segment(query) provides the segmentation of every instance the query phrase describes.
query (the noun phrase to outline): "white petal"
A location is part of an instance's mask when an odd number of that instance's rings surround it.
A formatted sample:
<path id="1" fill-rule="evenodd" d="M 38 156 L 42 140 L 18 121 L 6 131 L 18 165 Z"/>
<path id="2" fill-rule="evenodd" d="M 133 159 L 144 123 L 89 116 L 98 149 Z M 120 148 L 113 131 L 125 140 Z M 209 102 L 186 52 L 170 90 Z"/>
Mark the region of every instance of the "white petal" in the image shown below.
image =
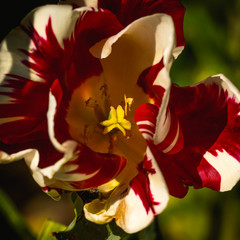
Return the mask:
<path id="1" fill-rule="evenodd" d="M 221 180 L 220 191 L 227 191 L 231 190 L 236 183 L 240 180 L 240 163 L 234 157 L 229 154 L 224 150 L 222 152 L 218 151 L 216 151 L 216 156 L 215 156 L 208 152 L 204 155 L 204 157 L 212 167 L 216 169 L 220 175 L 221 176 Z"/>
<path id="2" fill-rule="evenodd" d="M 155 211 L 155 213 L 156 215 L 161 213 L 165 208 L 167 205 L 169 199 L 169 195 L 168 188 L 162 173 L 150 149 L 148 147 L 146 152 L 148 159 L 150 159 L 152 163 L 152 168 L 157 172 L 154 174 L 150 174 L 148 175 L 150 184 L 150 187 L 152 195 L 154 202 L 156 202 L 160 203 L 153 206 Z"/>
<path id="3" fill-rule="evenodd" d="M 72 10 L 72 6 L 68 5 L 46 5 L 35 9 L 31 12 L 22 20 L 21 25 L 11 31 L 2 42 L 0 46 L 0 83 L 6 77 L 5 74 L 13 74 L 34 81 L 44 81 L 34 71 L 29 69 L 29 67 L 24 64 L 22 60 L 29 61 L 27 54 L 24 53 L 20 50 L 24 50 L 30 52 L 34 50 L 35 46 L 31 38 L 22 28 L 31 28 L 31 25 L 42 38 L 47 39 L 46 34 L 46 26 L 48 25 L 48 21 L 51 20 L 52 28 L 55 35 L 61 47 L 63 47 L 63 40 L 71 36 L 73 32 L 76 22 L 82 12 L 89 10 L 92 8 L 85 7 Z"/>
<path id="4" fill-rule="evenodd" d="M 134 98 L 134 102 L 132 108 L 133 112 L 139 105 L 149 101 L 149 98 L 136 83 L 141 73 L 146 69 L 159 62 L 163 59 L 165 65 L 168 78 L 167 85 L 169 81 L 168 71 L 174 58 L 172 54 L 172 51 L 175 45 L 175 38 L 174 25 L 171 17 L 165 14 L 154 14 L 154 15 L 143 17 L 133 22 L 117 34 L 96 44 L 90 50 L 94 56 L 100 58 L 103 67 L 104 75 L 110 93 L 112 93 L 111 98 L 113 105 L 118 105 L 121 98 L 125 95 L 130 96 Z M 159 82 L 153 83 L 156 85 L 166 81 L 165 78 Z M 116 85 L 119 87 L 116 89 Z"/>
<path id="5" fill-rule="evenodd" d="M 149 148 L 148 148 L 146 153 L 151 164 L 151 167 L 154 173 L 150 173 L 146 175 L 141 171 L 131 182 L 130 187 L 123 185 L 116 188 L 107 200 L 104 201 L 96 199 L 90 203 L 85 205 L 84 208 L 85 215 L 88 220 L 101 224 L 109 222 L 114 218 L 116 219 L 116 224 L 128 233 L 134 233 L 146 227 L 153 221 L 154 217 L 165 209 L 169 199 L 168 189 L 162 174 Z"/>

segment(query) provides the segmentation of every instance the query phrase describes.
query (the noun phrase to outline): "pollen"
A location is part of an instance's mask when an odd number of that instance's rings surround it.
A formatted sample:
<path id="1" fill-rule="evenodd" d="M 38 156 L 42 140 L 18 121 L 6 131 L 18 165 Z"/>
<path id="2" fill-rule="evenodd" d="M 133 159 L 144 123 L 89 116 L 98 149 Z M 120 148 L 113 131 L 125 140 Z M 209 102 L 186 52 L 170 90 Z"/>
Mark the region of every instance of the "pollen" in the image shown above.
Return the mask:
<path id="1" fill-rule="evenodd" d="M 133 98 L 127 98 L 125 94 L 124 95 L 125 107 L 124 111 L 125 109 L 125 116 L 127 116 L 127 110 L 130 111 L 131 111 L 131 106 L 133 103 Z"/>
<path id="2" fill-rule="evenodd" d="M 131 130 L 131 125 L 130 121 L 129 121 L 124 118 L 125 112 L 120 104 L 116 109 L 115 108 L 111 106 L 110 109 L 109 115 L 107 120 L 101 122 L 100 124 L 105 127 L 103 131 L 104 134 L 106 134 L 114 130 L 119 130 L 124 134 L 122 135 L 126 136 L 126 131 L 124 130 Z"/>

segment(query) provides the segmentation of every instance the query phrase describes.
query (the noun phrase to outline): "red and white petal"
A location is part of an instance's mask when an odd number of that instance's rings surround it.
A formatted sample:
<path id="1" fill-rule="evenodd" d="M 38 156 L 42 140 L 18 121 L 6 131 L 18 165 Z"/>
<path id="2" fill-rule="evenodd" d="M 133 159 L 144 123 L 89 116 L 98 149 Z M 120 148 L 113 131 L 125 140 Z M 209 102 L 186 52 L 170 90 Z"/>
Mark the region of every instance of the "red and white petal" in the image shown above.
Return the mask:
<path id="1" fill-rule="evenodd" d="M 164 57 L 165 65 L 172 56 L 172 50 L 175 45 L 175 34 L 174 25 L 171 17 L 165 14 L 153 14 L 155 15 L 145 17 L 138 19 L 124 28 L 124 29 L 117 34 L 96 44 L 91 50 L 92 54 L 96 57 L 102 59 L 109 57 L 113 53 L 113 49 L 116 48 L 116 43 L 120 49 L 120 47 L 124 47 L 127 41 L 132 41 L 138 45 L 135 48 L 141 49 L 140 55 L 147 52 L 145 65 L 151 66 L 159 62 Z M 123 38 L 125 41 L 119 41 Z M 150 44 L 143 44 L 147 42 Z M 141 46 L 143 48 L 138 48 Z M 135 52 L 136 57 L 137 52 Z"/>
<path id="2" fill-rule="evenodd" d="M 175 154 L 183 148 L 184 144 L 183 136 L 181 130 L 179 122 L 173 110 L 167 108 L 167 114 L 163 122 L 163 126 L 161 130 L 161 134 L 159 138 L 160 143 L 155 144 L 158 150 L 166 154 Z M 139 130 L 147 142 L 153 141 L 156 129 L 160 129 L 156 125 L 157 119 L 159 112 L 159 108 L 155 105 L 147 103 L 148 104 L 142 104 L 135 112 L 135 121 L 138 126 Z"/>
<path id="3" fill-rule="evenodd" d="M 24 159 L 27 165 L 30 169 L 35 180 L 44 191 L 51 196 L 56 198 L 56 200 L 60 198 L 60 193 L 58 192 L 63 190 L 72 191 L 77 191 L 85 189 L 93 188 L 106 183 L 117 177 L 124 167 L 126 163 L 126 159 L 112 154 L 103 154 L 94 152 L 85 147 L 79 147 L 75 141 L 66 141 L 61 146 L 65 153 L 62 154 L 51 148 L 48 142 L 40 142 L 36 145 L 36 149 L 27 149 L 10 155 L 2 151 L 0 153 L 0 163 L 8 163 L 19 160 Z M 43 163 L 47 161 L 46 168 Z M 52 165 L 48 164 L 52 162 Z"/>
<path id="4" fill-rule="evenodd" d="M 157 155 L 159 151 L 158 146 L 151 144 L 151 148 L 157 158 L 158 163 L 167 183 L 171 195 L 179 197 L 183 197 L 187 192 L 189 186 L 193 186 L 196 188 L 208 187 L 220 191 L 230 190 L 236 183 L 239 179 L 239 152 L 240 148 L 239 144 L 240 140 L 239 109 L 239 92 L 235 86 L 227 79 L 222 75 L 217 75 L 208 78 L 204 81 L 189 87 L 182 87 L 172 86 L 169 104 L 179 123 L 184 141 L 183 149 L 173 154 L 167 154 L 163 152 Z"/>
<path id="5" fill-rule="evenodd" d="M 155 132 L 156 124 L 156 120 L 158 113 L 159 109 L 156 105 L 148 103 L 144 104 L 143 104 L 135 111 L 134 118 L 135 116 L 135 121 L 139 129 L 139 130 L 143 136 L 147 141 L 151 141 L 153 140 L 153 136 Z"/>
<path id="6" fill-rule="evenodd" d="M 110 35 L 115 34 L 118 30 L 122 28 L 111 13 L 102 11 L 96 11 L 91 8 L 84 8 L 72 10 L 72 7 L 66 6 L 48 5 L 34 10 L 22 21 L 21 25 L 11 32 L 1 44 L 0 59 L 1 78 L 0 95 L 0 100 L 1 120 L 0 118 L 1 141 L 7 144 L 21 142 L 29 142 L 37 137 L 42 139 L 46 139 L 46 121 L 45 116 L 48 106 L 48 94 L 52 84 L 57 78 L 61 80 L 61 85 L 72 88 L 77 84 L 81 84 L 80 78 L 85 80 L 90 75 L 100 74 L 101 70 L 100 64 L 88 51 L 88 46 Z M 79 53 L 78 58 L 72 56 L 77 47 Z M 76 64 L 81 65 L 80 72 L 76 72 Z M 63 106 L 64 110 L 68 102 L 66 101 Z M 86 45 L 87 39 L 92 41 Z M 108 22 L 110 30 L 106 28 Z M 65 95 L 72 95 L 68 91 Z M 86 31 L 92 28 L 93 32 Z M 79 41 L 79 33 L 81 36 L 81 41 Z M 89 68 L 82 66 L 87 64 Z M 99 30 L 103 33 L 99 35 Z M 75 38 L 72 37 L 74 32 Z"/>
<path id="7" fill-rule="evenodd" d="M 128 193 L 123 202 L 119 207 L 116 216 L 116 223 L 124 230 L 129 233 L 133 233 L 141 230 L 149 225 L 153 221 L 155 216 L 159 214 L 164 210 L 167 205 L 169 198 L 168 189 L 163 176 L 154 157 L 151 152 L 149 147 L 146 152 L 146 158 L 142 165 L 143 169 L 141 169 L 138 175 L 131 181 L 130 185 L 131 187 Z M 121 207 L 124 209 L 122 211 Z"/>
<path id="8" fill-rule="evenodd" d="M 1 134 L 1 141 L 8 144 L 11 143 L 29 141 L 33 138 L 28 135 L 33 135 L 37 132 L 39 138 L 46 138 L 44 131 L 45 123 L 44 117 L 46 112 L 48 101 L 48 94 L 51 84 L 55 79 L 58 71 L 55 67 L 61 60 L 55 61 L 61 55 L 63 50 L 60 45 L 63 41 L 63 38 L 68 36 L 72 27 L 69 25 L 74 25 L 76 19 L 72 18 L 73 13 L 71 7 L 67 6 L 46 6 L 34 10 L 24 18 L 19 27 L 15 29 L 5 38 L 1 44 L 0 57 L 0 79 L 1 83 L 0 90 L 0 104 L 1 118 L 0 122 Z M 59 25 L 60 18 L 64 23 Z M 56 33 L 53 32 L 53 28 Z M 55 63 L 53 68 L 53 62 Z"/>
<path id="9" fill-rule="evenodd" d="M 46 186 L 50 186 L 52 188 L 54 187 L 71 191 L 95 187 L 103 184 L 109 181 L 118 175 L 126 164 L 126 160 L 124 158 L 111 154 L 103 154 L 94 152 L 83 145 L 78 147 L 78 143 L 72 140 L 69 140 L 63 143 L 59 142 L 55 135 L 54 126 L 55 123 L 54 118 L 57 111 L 57 101 L 54 95 L 50 91 L 49 98 L 49 106 L 47 114 L 48 132 L 50 141 L 57 151 L 63 154 L 63 157 L 55 163 L 40 169 L 39 168 L 37 172 L 41 173 L 40 176 L 44 176 Z M 42 187 L 46 187 L 45 186 L 41 185 Z"/>
<path id="10" fill-rule="evenodd" d="M 173 60 L 172 51 L 175 45 L 175 35 L 173 22 L 170 16 L 163 14 L 155 14 L 155 15 L 144 17 L 135 21 L 117 34 L 96 44 L 91 50 L 94 56 L 100 58 L 106 83 L 111 94 L 112 105 L 118 105 L 121 98 L 125 95 L 134 98 L 134 103 L 131 108 L 133 112 L 143 103 L 149 102 L 149 97 L 141 84 L 138 84 L 139 77 L 144 70 L 159 62 L 163 61 L 162 71 L 158 71 L 156 79 L 152 82 L 150 87 L 153 88 L 157 92 L 160 87 L 165 88 L 163 89 L 169 88 L 170 80 L 168 72 Z M 117 84 L 118 89 L 115 88 Z"/>
<path id="11" fill-rule="evenodd" d="M 146 155 L 147 157 L 142 166 L 137 176 L 130 182 L 130 186 L 122 185 L 116 188 L 107 200 L 99 200 L 97 199 L 90 203 L 85 205 L 84 208 L 85 215 L 88 220 L 101 224 L 109 222 L 115 217 L 116 224 L 128 233 L 134 233 L 146 227 L 153 221 L 154 217 L 165 209 L 169 198 L 168 191 L 165 181 L 153 156 L 149 148 L 147 150 Z"/>
<path id="12" fill-rule="evenodd" d="M 46 27 L 49 23 L 49 19 L 51 19 L 51 24 L 52 30 L 58 42 L 63 48 L 64 44 L 64 39 L 70 38 L 74 30 L 76 22 L 78 19 L 81 13 L 92 9 L 88 8 L 83 8 L 77 9 L 73 11 L 71 6 L 67 5 L 46 5 L 35 9 L 26 16 L 22 21 L 20 26 L 28 28 L 28 27 L 32 26 L 36 31 L 41 38 L 50 40 L 47 32 Z M 34 41 L 29 44 L 34 48 L 36 43 Z M 35 39 L 30 39 L 33 40 Z"/>
<path id="13" fill-rule="evenodd" d="M 203 182 L 203 186 L 204 186 L 220 191 L 227 191 L 232 189 L 235 184 L 239 181 L 240 177 L 240 92 L 225 76 L 221 75 L 217 75 L 209 78 L 204 81 L 207 86 L 213 84 L 217 84 L 220 91 L 224 92 L 226 108 L 227 108 L 226 117 L 225 117 L 227 121 L 222 131 L 219 135 L 216 141 L 204 155 L 198 167 L 198 171 Z"/>
<path id="14" fill-rule="evenodd" d="M 44 55 L 50 59 L 45 59 L 45 62 L 53 61 L 54 56 L 53 55 L 55 51 L 55 60 L 61 50 L 59 46 L 63 46 L 63 40 L 71 36 L 73 30 L 78 17 L 79 17 L 79 12 L 73 12 L 71 6 L 47 5 L 46 6 L 37 8 L 31 12 L 24 18 L 19 26 L 8 34 L 1 44 L 1 50 L 0 54 L 1 64 L 1 81 L 6 78 L 6 74 L 15 75 L 25 79 L 30 79 L 33 81 L 43 81 L 42 76 L 32 69 L 31 72 L 27 63 L 29 60 L 29 55 L 33 52 L 37 50 L 46 48 L 46 43 L 44 44 L 43 39 L 47 41 L 49 45 L 52 40 L 52 50 L 47 52 L 39 52 L 39 58 L 43 61 L 40 56 L 40 54 L 46 54 Z M 54 35 L 48 35 L 49 33 L 47 27 L 51 18 L 51 30 Z M 34 62 L 34 64 L 41 64 L 38 62 Z M 37 44 L 42 44 L 41 46 Z"/>
<path id="15" fill-rule="evenodd" d="M 34 178 L 42 188 L 60 189 L 70 191 L 77 191 L 85 189 L 93 188 L 103 184 L 111 180 L 117 176 L 121 171 L 125 165 L 126 160 L 118 156 L 106 154 L 106 155 L 94 152 L 89 149 L 85 148 L 79 149 L 78 147 L 77 151 L 72 153 L 72 156 L 70 152 L 66 152 L 61 159 L 60 159 L 52 165 L 44 168 L 38 168 L 32 169 Z M 66 145 L 73 145 L 70 141 L 63 144 Z"/>
<path id="16" fill-rule="evenodd" d="M 184 46 L 183 25 L 183 20 L 185 9 L 178 0 L 148 0 L 134 1 L 112 0 L 98 0 L 98 6 L 104 9 L 108 9 L 116 15 L 122 25 L 126 26 L 137 19 L 141 18 L 145 16 L 152 15 L 158 13 L 164 13 L 169 15 L 173 18 L 177 35 L 177 46 Z"/>
<path id="17" fill-rule="evenodd" d="M 168 104 L 170 92 L 171 81 L 169 76 L 169 72 L 173 59 L 173 49 L 175 45 L 175 38 L 174 25 L 172 20 L 169 16 L 162 14 L 156 14 L 156 15 L 145 17 L 134 22 L 128 26 L 116 35 L 95 45 L 91 50 L 94 55 L 102 59 L 101 62 L 103 66 L 104 74 L 108 87 L 111 91 L 115 93 L 112 101 L 117 103 L 115 99 L 119 99 L 122 95 L 126 94 L 134 98 L 134 104 L 135 110 L 142 104 L 149 101 L 148 97 L 152 99 L 159 108 L 158 114 L 156 117 L 156 128 L 153 137 L 155 144 L 161 144 L 169 133 L 170 119 L 168 109 Z M 180 141 L 181 135 L 181 130 L 179 127 L 175 130 L 177 137 L 170 140 L 168 140 L 170 147 L 166 146 L 166 152 L 177 152 L 181 148 L 179 145 L 177 150 L 173 149 L 176 144 Z M 142 35 L 149 37 L 148 43 L 153 43 L 146 45 Z M 124 54 L 127 47 L 133 51 L 130 55 L 128 50 L 127 58 Z M 116 93 L 115 83 L 122 86 Z M 140 88 L 136 87 L 135 79 L 138 79 L 137 83 Z M 129 55 L 134 57 L 135 60 L 129 58 Z M 132 66 L 131 62 L 134 62 L 134 66 Z M 147 70 L 147 74 L 142 74 Z M 128 46 L 133 43 L 135 45 Z M 173 136 L 171 130 L 171 137 Z M 136 64 L 136 58 L 138 62 Z M 149 67 L 153 64 L 151 68 Z"/>
<path id="18" fill-rule="evenodd" d="M 201 178 L 203 182 L 203 186 L 219 191 L 228 191 L 232 189 L 240 179 L 240 167 L 239 158 L 237 158 L 233 157 L 230 153 L 225 150 L 216 150 L 215 154 L 208 152 L 205 154 L 203 159 L 198 167 L 198 171 Z"/>
<path id="19" fill-rule="evenodd" d="M 146 155 L 146 162 L 145 164 L 146 168 L 144 168 L 148 171 L 149 187 L 151 194 L 151 198 L 153 210 L 154 214 L 157 215 L 161 213 L 165 208 L 168 202 L 169 198 L 169 194 L 167 185 L 155 157 L 151 151 L 150 148 L 147 148 Z"/>

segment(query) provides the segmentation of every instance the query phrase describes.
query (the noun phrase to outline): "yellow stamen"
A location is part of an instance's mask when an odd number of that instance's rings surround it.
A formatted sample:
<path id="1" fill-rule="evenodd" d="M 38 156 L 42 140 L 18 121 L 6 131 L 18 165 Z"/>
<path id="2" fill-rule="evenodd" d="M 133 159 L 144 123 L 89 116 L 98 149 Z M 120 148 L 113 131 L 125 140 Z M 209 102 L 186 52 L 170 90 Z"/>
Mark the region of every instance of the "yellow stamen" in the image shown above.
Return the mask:
<path id="1" fill-rule="evenodd" d="M 98 187 L 99 192 L 104 193 L 110 192 L 111 191 L 115 188 L 120 184 L 116 179 L 114 179 Z"/>
<path id="2" fill-rule="evenodd" d="M 120 130 L 123 134 L 125 136 L 126 136 L 126 132 L 125 129 L 128 130 L 132 129 L 131 128 L 131 124 L 128 120 L 124 119 L 124 111 L 122 107 L 123 106 L 118 105 L 117 109 L 111 106 L 110 109 L 108 120 L 102 121 L 100 124 L 105 127 L 103 131 L 104 134 L 106 134 L 110 132 L 114 129 L 116 129 Z"/>
<path id="3" fill-rule="evenodd" d="M 131 110 L 131 106 L 133 102 L 133 98 L 127 98 L 125 94 L 124 94 L 125 108 L 125 116 L 127 116 L 127 108 L 130 112 Z"/>

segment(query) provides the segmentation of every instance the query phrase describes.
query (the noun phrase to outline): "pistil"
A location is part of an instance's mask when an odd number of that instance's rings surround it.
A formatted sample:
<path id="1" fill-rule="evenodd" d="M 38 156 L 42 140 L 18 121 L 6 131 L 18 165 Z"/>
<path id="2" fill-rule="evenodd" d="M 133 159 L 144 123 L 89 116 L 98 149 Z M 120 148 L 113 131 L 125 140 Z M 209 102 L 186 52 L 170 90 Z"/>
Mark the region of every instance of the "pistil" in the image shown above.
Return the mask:
<path id="1" fill-rule="evenodd" d="M 105 127 L 103 131 L 104 134 L 106 134 L 114 130 L 119 130 L 124 134 L 122 135 L 126 136 L 126 131 L 124 130 L 131 130 L 131 125 L 130 121 L 126 120 L 124 117 L 125 112 L 124 111 L 122 107 L 123 106 L 118 105 L 117 109 L 111 106 L 110 109 L 108 120 L 102 121 L 100 124 Z"/>

